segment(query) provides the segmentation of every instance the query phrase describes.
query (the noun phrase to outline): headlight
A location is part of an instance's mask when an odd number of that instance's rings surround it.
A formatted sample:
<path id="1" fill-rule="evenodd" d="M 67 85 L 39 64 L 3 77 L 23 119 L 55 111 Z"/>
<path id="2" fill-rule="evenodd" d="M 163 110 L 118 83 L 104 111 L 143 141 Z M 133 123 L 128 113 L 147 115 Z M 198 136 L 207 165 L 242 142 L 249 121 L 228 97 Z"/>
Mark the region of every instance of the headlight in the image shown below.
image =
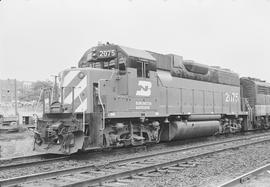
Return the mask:
<path id="1" fill-rule="evenodd" d="M 80 72 L 78 75 L 79 78 L 82 79 L 86 76 L 85 75 L 83 72 Z"/>

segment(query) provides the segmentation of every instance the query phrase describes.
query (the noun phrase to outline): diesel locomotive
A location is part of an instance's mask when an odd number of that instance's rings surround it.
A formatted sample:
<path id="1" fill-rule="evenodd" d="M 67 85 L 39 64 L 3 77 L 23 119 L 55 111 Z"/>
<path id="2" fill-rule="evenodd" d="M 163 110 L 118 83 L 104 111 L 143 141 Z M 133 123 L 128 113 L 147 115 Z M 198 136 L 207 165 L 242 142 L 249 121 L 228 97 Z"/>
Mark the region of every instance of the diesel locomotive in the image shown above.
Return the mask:
<path id="1" fill-rule="evenodd" d="M 257 79 L 247 78 L 239 78 L 238 74 L 228 69 L 200 64 L 190 60 L 184 60 L 182 56 L 171 54 L 166 55 L 107 43 L 93 47 L 85 52 L 76 67 L 64 70 L 59 75 L 59 83 L 52 89 L 43 89 L 43 116 L 37 120 L 37 125 L 34 138 L 34 149 L 43 152 L 63 154 L 70 154 L 79 151 L 92 150 L 125 146 L 133 146 L 164 141 L 170 141 L 182 139 L 243 131 L 260 128 L 268 128 L 269 124 L 270 102 L 270 84 Z"/>

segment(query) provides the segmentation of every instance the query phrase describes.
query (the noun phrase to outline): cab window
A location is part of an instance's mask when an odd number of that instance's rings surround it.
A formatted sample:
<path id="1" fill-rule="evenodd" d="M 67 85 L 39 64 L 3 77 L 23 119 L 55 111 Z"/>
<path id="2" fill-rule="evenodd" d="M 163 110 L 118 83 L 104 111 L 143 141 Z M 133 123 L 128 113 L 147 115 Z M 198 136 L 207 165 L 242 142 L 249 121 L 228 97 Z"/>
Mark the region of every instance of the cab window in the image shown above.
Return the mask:
<path id="1" fill-rule="evenodd" d="M 137 77 L 139 77 L 150 78 L 150 74 L 149 63 L 145 62 L 139 62 L 141 61 L 137 62 L 138 66 L 137 64 Z"/>
<path id="2" fill-rule="evenodd" d="M 143 63 L 142 62 L 138 62 L 137 71 L 137 77 L 143 77 Z"/>
<path id="3" fill-rule="evenodd" d="M 150 67 L 148 63 L 145 63 L 145 76 L 146 78 L 150 78 L 150 68 L 148 67 Z"/>
<path id="4" fill-rule="evenodd" d="M 126 58 L 120 53 L 119 52 L 118 58 L 119 70 L 122 71 L 126 71 Z"/>
<path id="5" fill-rule="evenodd" d="M 125 63 L 119 63 L 119 70 L 122 71 L 126 71 L 126 67 Z"/>
<path id="6" fill-rule="evenodd" d="M 116 67 L 116 62 L 114 61 L 116 61 L 114 58 L 113 60 L 101 62 L 102 64 L 103 62 L 103 69 L 115 69 Z"/>

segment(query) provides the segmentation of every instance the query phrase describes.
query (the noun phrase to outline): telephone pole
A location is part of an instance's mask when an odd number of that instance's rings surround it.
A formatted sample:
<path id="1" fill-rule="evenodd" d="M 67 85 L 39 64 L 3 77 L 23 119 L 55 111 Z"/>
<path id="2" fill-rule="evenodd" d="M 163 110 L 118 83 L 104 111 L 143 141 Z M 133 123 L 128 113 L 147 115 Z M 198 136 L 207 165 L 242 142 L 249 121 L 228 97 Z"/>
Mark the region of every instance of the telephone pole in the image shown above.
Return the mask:
<path id="1" fill-rule="evenodd" d="M 17 97 L 17 82 L 15 78 L 14 80 L 14 86 L 15 86 L 14 90 L 15 104 L 15 117 L 16 115 L 18 122 L 17 120 L 17 124 L 19 124 L 19 116 L 18 112 Z"/>

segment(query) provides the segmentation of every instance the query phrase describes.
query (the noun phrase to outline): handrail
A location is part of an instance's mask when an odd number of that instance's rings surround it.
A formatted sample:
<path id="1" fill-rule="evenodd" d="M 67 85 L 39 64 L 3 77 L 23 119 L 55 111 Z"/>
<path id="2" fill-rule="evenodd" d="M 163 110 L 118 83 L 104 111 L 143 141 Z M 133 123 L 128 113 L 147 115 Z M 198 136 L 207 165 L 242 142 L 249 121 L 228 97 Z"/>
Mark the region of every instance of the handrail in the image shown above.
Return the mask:
<path id="1" fill-rule="evenodd" d="M 101 81 L 104 81 L 111 80 L 113 76 L 115 73 L 115 72 L 114 70 L 110 78 L 108 79 L 99 79 L 98 82 L 98 98 L 102 108 L 102 121 L 103 119 L 102 124 L 102 128 L 99 130 L 103 131 L 105 128 L 105 110 L 101 97 L 101 88 L 100 90 L 101 86 Z"/>

